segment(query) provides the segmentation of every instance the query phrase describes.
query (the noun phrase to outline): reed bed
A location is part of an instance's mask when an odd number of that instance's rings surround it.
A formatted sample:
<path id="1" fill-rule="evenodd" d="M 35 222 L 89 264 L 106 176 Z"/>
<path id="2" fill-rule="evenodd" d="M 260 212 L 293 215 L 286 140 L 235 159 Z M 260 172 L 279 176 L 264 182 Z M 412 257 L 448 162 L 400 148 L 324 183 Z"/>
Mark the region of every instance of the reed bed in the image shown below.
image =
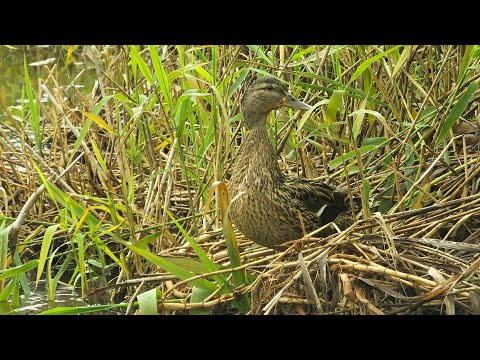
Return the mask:
<path id="1" fill-rule="evenodd" d="M 44 75 L 34 79 L 26 57 L 23 66 L 22 100 L 19 107 L 1 101 L 4 113 L 0 123 L 0 299 L 18 307 L 20 293 L 28 293 L 28 282 L 45 281 L 52 301 L 59 280 L 73 285 L 92 306 L 73 308 L 53 308 L 43 313 L 86 313 L 112 308 L 125 314 L 480 314 L 480 196 L 479 46 L 156 46 L 90 46 L 54 48 L 54 61 L 40 66 Z M 226 184 L 245 130 L 239 105 L 245 87 L 254 77 L 273 74 L 289 83 L 290 92 L 314 107 L 305 113 L 284 109 L 270 116 L 268 128 L 283 171 L 305 178 L 319 178 L 362 199 L 363 208 L 354 226 L 321 239 L 313 232 L 277 251 L 259 247 L 238 233 L 228 219 Z M 11 53 L 31 51 L 26 47 L 2 49 Z M 62 71 L 70 73 L 71 82 L 63 82 Z"/>

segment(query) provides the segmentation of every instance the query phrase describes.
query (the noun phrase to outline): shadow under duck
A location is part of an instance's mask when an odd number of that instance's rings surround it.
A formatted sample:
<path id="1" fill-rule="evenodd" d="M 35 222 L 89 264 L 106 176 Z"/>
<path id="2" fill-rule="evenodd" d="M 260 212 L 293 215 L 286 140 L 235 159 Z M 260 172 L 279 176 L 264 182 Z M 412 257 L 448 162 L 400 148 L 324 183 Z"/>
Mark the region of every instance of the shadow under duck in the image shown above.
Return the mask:
<path id="1" fill-rule="evenodd" d="M 298 100 L 287 92 L 286 88 L 277 78 L 265 77 L 256 80 L 248 88 L 242 100 L 241 106 L 249 132 L 243 142 L 234 164 L 228 187 L 231 203 L 229 213 L 232 220 L 243 235 L 258 244 L 274 249 L 284 242 L 301 238 L 306 233 L 313 231 L 326 224 L 337 219 L 336 224 L 341 228 L 346 228 L 354 222 L 346 192 L 338 191 L 318 180 L 303 179 L 281 173 L 274 150 L 267 133 L 266 122 L 269 112 L 284 107 L 309 110 L 310 106 Z M 338 215 L 350 210 L 350 214 L 342 217 Z M 324 236 L 333 232 L 328 230 L 319 234 Z"/>

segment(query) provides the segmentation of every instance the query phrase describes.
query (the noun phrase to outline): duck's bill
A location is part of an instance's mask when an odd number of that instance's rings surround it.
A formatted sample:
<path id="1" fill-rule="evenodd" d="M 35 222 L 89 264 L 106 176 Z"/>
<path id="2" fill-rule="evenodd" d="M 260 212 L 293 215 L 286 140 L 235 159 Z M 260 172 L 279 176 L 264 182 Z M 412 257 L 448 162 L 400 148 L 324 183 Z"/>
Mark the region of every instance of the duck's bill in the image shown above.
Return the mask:
<path id="1" fill-rule="evenodd" d="M 311 108 L 309 105 L 298 100 L 293 96 L 289 94 L 288 93 L 284 106 L 285 106 L 297 109 L 302 109 L 307 110 Z"/>

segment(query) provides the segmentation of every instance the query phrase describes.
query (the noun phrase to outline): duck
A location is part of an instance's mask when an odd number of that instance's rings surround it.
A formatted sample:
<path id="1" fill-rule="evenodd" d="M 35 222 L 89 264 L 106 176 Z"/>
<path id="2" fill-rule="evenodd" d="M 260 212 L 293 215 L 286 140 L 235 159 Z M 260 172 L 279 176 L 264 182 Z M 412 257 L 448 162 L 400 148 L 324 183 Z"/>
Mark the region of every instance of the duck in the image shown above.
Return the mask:
<path id="1" fill-rule="evenodd" d="M 283 243 L 301 238 L 306 234 L 330 222 L 341 219 L 341 226 L 335 222 L 341 229 L 350 226 L 354 221 L 347 192 L 336 189 L 317 179 L 307 179 L 285 174 L 280 169 L 275 152 L 268 135 L 266 124 L 269 112 L 286 107 L 297 109 L 308 110 L 310 106 L 297 99 L 287 91 L 286 86 L 276 77 L 267 76 L 255 80 L 247 89 L 241 101 L 241 109 L 248 132 L 244 138 L 235 158 L 227 188 L 230 197 L 229 216 L 239 231 L 247 238 L 260 245 L 277 250 L 284 248 Z M 335 230 L 326 228 L 319 236 L 329 235 Z"/>

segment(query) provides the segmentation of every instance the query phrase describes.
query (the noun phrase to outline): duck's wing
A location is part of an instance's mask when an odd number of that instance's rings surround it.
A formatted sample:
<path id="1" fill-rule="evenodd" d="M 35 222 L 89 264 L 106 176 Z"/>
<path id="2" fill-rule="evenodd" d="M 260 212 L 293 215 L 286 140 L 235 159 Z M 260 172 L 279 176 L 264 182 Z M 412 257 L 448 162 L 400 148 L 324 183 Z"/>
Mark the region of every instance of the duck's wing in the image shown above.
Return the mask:
<path id="1" fill-rule="evenodd" d="M 311 212 L 315 214 L 320 218 L 322 223 L 326 223 L 335 220 L 339 214 L 350 209 L 349 200 L 347 192 L 335 190 L 335 189 L 319 180 L 313 179 L 305 179 L 287 176 L 286 175 L 284 182 L 285 191 L 289 193 L 291 197 L 299 201 Z"/>
<path id="2" fill-rule="evenodd" d="M 288 192 L 290 196 L 302 202 L 307 208 L 309 210 L 315 213 L 319 211 L 322 206 L 327 205 L 332 205 L 336 203 L 335 191 L 332 187 L 318 180 L 314 180 L 285 176 L 283 184 L 286 192 Z"/>

